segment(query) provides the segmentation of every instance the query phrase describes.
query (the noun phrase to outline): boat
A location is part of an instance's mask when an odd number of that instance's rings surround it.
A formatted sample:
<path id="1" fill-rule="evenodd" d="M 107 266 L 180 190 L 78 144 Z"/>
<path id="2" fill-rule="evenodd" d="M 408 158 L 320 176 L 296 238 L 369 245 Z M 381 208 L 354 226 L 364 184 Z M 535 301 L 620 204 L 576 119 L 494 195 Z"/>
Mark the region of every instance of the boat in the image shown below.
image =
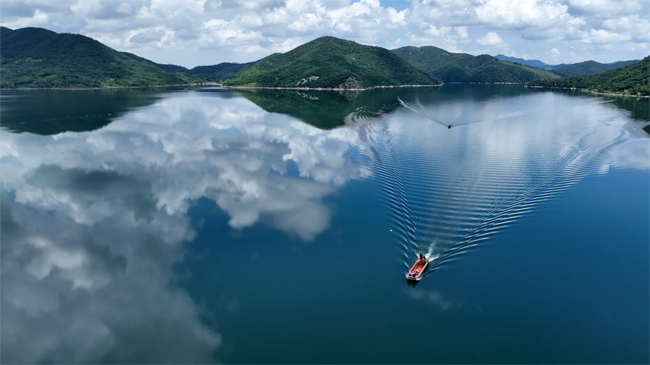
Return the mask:
<path id="1" fill-rule="evenodd" d="M 410 270 L 407 275 L 407 279 L 410 281 L 420 281 L 422 278 L 422 276 L 429 264 L 429 261 L 421 252 L 417 260 Z"/>

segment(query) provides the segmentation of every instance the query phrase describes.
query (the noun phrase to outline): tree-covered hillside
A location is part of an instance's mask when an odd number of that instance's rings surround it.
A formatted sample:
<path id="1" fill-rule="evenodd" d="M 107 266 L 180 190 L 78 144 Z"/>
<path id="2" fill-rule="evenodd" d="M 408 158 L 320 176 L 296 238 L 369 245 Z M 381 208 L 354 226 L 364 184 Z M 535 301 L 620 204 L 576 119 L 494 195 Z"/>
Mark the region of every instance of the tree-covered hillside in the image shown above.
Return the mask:
<path id="1" fill-rule="evenodd" d="M 196 81 L 197 77 L 188 74 L 168 71 L 147 60 L 143 61 L 116 51 L 95 40 L 81 35 L 69 34 L 60 34 L 41 28 L 25 28 L 13 30 L 0 26 L 0 60 L 1 76 L 0 87 L 7 88 L 17 87 L 48 88 L 138 86 L 185 84 Z"/>
<path id="2" fill-rule="evenodd" d="M 598 62 L 590 60 L 553 69 L 553 72 L 563 77 L 581 76 L 595 74 L 622 67 L 638 62 L 638 60 L 621 61 L 607 64 L 598 63 Z"/>
<path id="3" fill-rule="evenodd" d="M 560 77 L 548 71 L 502 61 L 488 55 L 473 56 L 468 54 L 459 54 L 451 53 L 433 46 L 418 47 L 406 46 L 392 51 L 407 60 L 414 66 L 432 76 L 440 79 L 445 82 L 451 82 L 470 83 L 474 82 L 481 83 L 507 82 L 516 83 L 523 83 L 542 78 L 558 78 Z"/>
<path id="4" fill-rule="evenodd" d="M 176 72 L 189 73 L 190 70 L 182 66 L 171 64 L 159 64 L 147 59 L 128 52 L 119 52 L 128 57 L 136 60 L 146 62 L 171 72 Z"/>
<path id="5" fill-rule="evenodd" d="M 236 77 L 238 74 L 254 65 L 256 62 L 245 63 L 241 64 L 237 63 L 229 63 L 226 62 L 215 65 L 205 66 L 197 66 L 188 71 L 191 74 L 199 76 L 206 81 L 222 82 Z"/>
<path id="6" fill-rule="evenodd" d="M 235 77 L 242 71 L 253 65 L 255 62 L 241 64 L 237 63 L 230 63 L 226 62 L 215 65 L 201 66 L 197 66 L 191 69 L 188 69 L 182 66 L 170 64 L 159 64 L 139 56 L 126 52 L 120 52 L 123 54 L 135 60 L 146 62 L 171 72 L 178 72 L 195 75 L 197 80 L 211 82 L 221 82 Z"/>
<path id="7" fill-rule="evenodd" d="M 226 81 L 225 85 L 238 85 L 266 87 L 344 88 L 349 89 L 379 86 L 420 85 L 430 85 L 440 83 L 437 79 L 430 77 L 390 51 L 379 47 L 367 46 L 333 37 L 322 37 L 298 47 L 284 54 L 276 54 L 266 57 L 240 73 L 236 78 Z"/>
<path id="8" fill-rule="evenodd" d="M 538 87 L 569 88 L 586 89 L 597 92 L 646 96 L 650 95 L 649 79 L 650 61 L 650 55 L 642 60 L 627 66 L 592 75 L 572 77 L 567 79 L 535 81 L 528 84 L 529 86 Z"/>

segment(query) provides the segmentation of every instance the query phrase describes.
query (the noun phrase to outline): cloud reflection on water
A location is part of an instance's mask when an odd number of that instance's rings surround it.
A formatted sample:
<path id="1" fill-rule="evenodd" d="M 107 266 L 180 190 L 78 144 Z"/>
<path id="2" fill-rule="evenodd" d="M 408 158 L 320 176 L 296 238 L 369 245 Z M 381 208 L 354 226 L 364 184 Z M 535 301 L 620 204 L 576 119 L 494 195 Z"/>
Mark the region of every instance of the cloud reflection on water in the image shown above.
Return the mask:
<path id="1" fill-rule="evenodd" d="M 52 136 L 3 133 L 0 161 L 2 168 L 2 362 L 183 362 L 204 363 L 213 361 L 213 352 L 221 341 L 219 334 L 201 325 L 201 313 L 186 292 L 176 287 L 173 266 L 184 259 L 183 242 L 190 241 L 196 236 L 186 213 L 194 200 L 207 196 L 230 216 L 229 225 L 238 230 L 262 222 L 307 242 L 328 228 L 332 210 L 322 201 L 351 179 L 368 178 L 370 170 L 343 157 L 357 139 L 353 130 L 321 131 L 286 116 L 266 113 L 243 98 L 227 99 L 180 93 L 122 116 L 103 129 L 86 133 L 64 133 Z"/>

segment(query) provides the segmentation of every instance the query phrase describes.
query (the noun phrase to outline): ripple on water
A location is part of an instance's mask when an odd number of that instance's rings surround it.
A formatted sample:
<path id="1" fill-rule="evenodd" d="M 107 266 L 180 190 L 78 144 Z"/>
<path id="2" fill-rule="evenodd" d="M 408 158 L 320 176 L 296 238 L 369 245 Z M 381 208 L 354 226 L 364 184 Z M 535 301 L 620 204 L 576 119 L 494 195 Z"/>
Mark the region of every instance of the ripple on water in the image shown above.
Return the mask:
<path id="1" fill-rule="evenodd" d="M 371 158 L 372 168 L 383 187 L 384 201 L 407 271 L 418 252 L 422 251 L 432 261 L 428 273 L 461 255 L 531 211 L 539 204 L 555 197 L 598 169 L 598 161 L 610 148 L 623 140 L 622 133 L 611 128 L 603 129 L 603 124 L 586 117 L 574 107 L 558 118 L 557 113 L 535 106 L 513 109 L 513 103 L 494 98 L 472 105 L 423 105 L 417 101 L 413 106 L 399 99 L 403 109 L 389 116 L 369 115 L 360 109 L 350 117 L 350 124 L 364 136 Z M 460 108 L 461 114 L 445 119 L 444 115 Z M 603 104 L 595 98 L 592 107 Z"/>

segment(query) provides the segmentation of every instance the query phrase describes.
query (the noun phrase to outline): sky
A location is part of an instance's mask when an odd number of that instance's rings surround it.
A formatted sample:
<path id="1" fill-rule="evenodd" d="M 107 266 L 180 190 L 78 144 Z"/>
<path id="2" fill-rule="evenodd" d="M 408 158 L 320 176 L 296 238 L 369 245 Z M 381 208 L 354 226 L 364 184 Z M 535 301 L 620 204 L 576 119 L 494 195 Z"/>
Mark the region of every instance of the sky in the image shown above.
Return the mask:
<path id="1" fill-rule="evenodd" d="M 251 62 L 277 52 L 285 52 L 319 37 L 328 35 L 391 49 L 407 46 L 434 46 L 456 53 L 503 55 L 540 60 L 548 64 L 571 63 L 592 60 L 604 63 L 643 58 L 650 54 L 650 2 L 646 0 L 410 0 L 258 0 L 182 0 L 1 0 L 0 5 L 0 25 L 13 29 L 28 27 L 41 27 L 57 32 L 82 34 L 95 39 L 119 51 L 131 52 L 159 63 L 183 65 L 188 68 L 225 62 Z"/>

